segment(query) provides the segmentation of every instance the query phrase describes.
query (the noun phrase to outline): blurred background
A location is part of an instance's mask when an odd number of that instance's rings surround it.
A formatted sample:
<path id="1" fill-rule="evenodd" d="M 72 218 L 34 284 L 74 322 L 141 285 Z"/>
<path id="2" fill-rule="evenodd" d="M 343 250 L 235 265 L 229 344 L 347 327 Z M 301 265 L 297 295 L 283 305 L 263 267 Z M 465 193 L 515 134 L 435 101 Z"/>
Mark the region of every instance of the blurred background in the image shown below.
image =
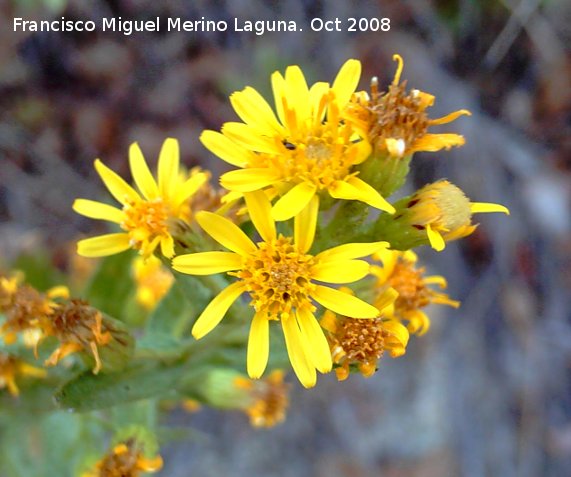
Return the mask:
<path id="1" fill-rule="evenodd" d="M 311 81 L 331 80 L 345 60 L 354 56 L 363 62 L 362 90 L 374 74 L 385 87 L 394 76 L 393 52 L 402 54 L 409 86 L 437 95 L 432 118 L 464 107 L 474 113 L 440 130 L 464 134 L 467 145 L 446 154 L 416 154 L 406 192 L 443 176 L 462 187 L 473 201 L 502 203 L 510 208 L 512 216 L 478 216 L 481 225 L 475 234 L 449 246 L 440 254 L 426 248 L 420 252 L 430 271 L 448 277 L 450 295 L 464 303 L 459 311 L 442 307 L 430 310 L 433 327 L 425 337 L 411 340 L 405 358 L 381 360 L 379 372 L 367 381 L 357 374 L 338 384 L 333 375 L 321 377 L 316 388 L 306 392 L 292 379 L 291 405 L 286 423 L 269 430 L 252 430 L 243 414 L 206 410 L 191 415 L 178 410 L 165 417 L 165 424 L 192 430 L 185 438 L 164 442 L 161 452 L 166 464 L 160 476 L 342 477 L 571 476 L 571 102 L 571 4 L 568 0 L 316 1 L 294 0 L 141 1 L 125 0 L 0 0 L 0 267 L 8 268 L 19 255 L 41 251 L 63 272 L 70 266 L 69 251 L 78 237 L 105 231 L 105 226 L 81 217 L 70 210 L 75 197 L 100 198 L 106 194 L 91 165 L 96 156 L 128 178 L 127 146 L 137 140 L 152 164 L 165 137 L 179 138 L 184 164 L 205 166 L 217 176 L 226 166 L 202 147 L 197 138 L 204 128 L 214 129 L 235 118 L 227 95 L 250 84 L 269 98 L 271 72 L 298 63 Z M 229 21 L 229 32 L 179 33 L 32 33 L 13 32 L 12 21 L 15 16 L 31 19 L 99 19 L 114 16 L 135 19 L 175 17 Z M 390 17 L 392 30 L 386 33 L 310 32 L 309 21 L 315 18 Z M 233 17 L 244 19 L 294 19 L 305 31 L 294 33 L 233 33 Z"/>

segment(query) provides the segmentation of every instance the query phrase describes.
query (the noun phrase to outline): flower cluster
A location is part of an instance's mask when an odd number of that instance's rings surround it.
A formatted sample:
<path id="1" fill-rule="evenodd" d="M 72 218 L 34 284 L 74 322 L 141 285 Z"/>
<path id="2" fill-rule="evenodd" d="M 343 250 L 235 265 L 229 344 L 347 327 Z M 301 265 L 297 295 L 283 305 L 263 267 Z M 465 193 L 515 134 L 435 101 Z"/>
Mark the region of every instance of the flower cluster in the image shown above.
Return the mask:
<path id="1" fill-rule="evenodd" d="M 44 366 L 55 366 L 68 355 L 80 352 L 90 355 L 94 362 L 93 373 L 97 374 L 102 367 L 99 348 L 104 347 L 125 351 L 131 347 L 131 339 L 128 333 L 109 319 L 100 311 L 90 306 L 86 301 L 69 297 L 69 290 L 63 286 L 54 287 L 44 294 L 31 286 L 21 282 L 21 277 L 16 276 L 12 278 L 0 277 L 0 311 L 5 317 L 0 329 L 0 333 L 6 345 L 14 345 L 21 335 L 24 346 L 33 347 L 37 358 L 39 344 L 44 340 L 51 337 L 57 339 L 58 345 L 44 362 Z M 31 368 L 19 366 L 28 375 Z"/>
<path id="2" fill-rule="evenodd" d="M 190 175 L 180 172 L 178 142 L 167 138 L 160 153 L 155 180 L 136 143 L 130 147 L 129 160 L 136 190 L 97 159 L 94 167 L 121 208 L 80 198 L 73 208 L 84 216 L 116 222 L 122 231 L 79 241 L 78 253 L 88 257 L 109 255 L 131 248 L 137 250 L 147 264 L 155 254 L 176 271 L 194 277 L 210 291 L 212 299 L 196 316 L 191 332 L 199 340 L 213 331 L 229 313 L 234 317 L 226 324 L 249 322 L 246 368 L 250 378 L 262 378 L 270 359 L 270 337 L 276 324 L 283 330 L 283 342 L 294 372 L 305 387 L 315 386 L 319 373 L 336 372 L 338 379 L 346 379 L 352 370 L 372 376 L 384 351 L 395 358 L 404 354 L 411 334 L 423 335 L 430 323 L 424 309 L 432 303 L 458 307 L 460 303 L 443 293 L 447 281 L 441 276 L 427 276 L 412 248 L 425 244 L 440 252 L 448 242 L 474 233 L 472 214 L 482 212 L 509 212 L 504 206 L 470 201 L 461 189 L 445 180 L 426 185 L 411 195 L 391 203 L 389 197 L 404 184 L 412 155 L 418 151 L 437 151 L 465 144 L 461 134 L 428 132 L 431 127 L 451 122 L 470 112 L 462 109 L 433 120 L 427 115 L 436 98 L 401 81 L 404 60 L 396 54 L 397 71 L 386 91 L 380 90 L 377 78 L 372 79 L 370 92 L 357 90 L 362 66 L 357 59 L 348 60 L 331 83 L 321 81 L 310 85 L 298 65 L 272 74 L 273 106 L 250 86 L 232 94 L 229 100 L 241 121 L 226 122 L 219 131 L 205 130 L 199 138 L 207 149 L 234 168 L 220 177 L 221 191 L 214 190 L 208 183 L 210 173 L 194 170 Z M 148 280 L 139 263 L 136 278 L 145 284 L 139 300 L 151 309 L 170 286 L 172 279 Z M 95 348 L 106 343 L 98 324 L 93 326 Z"/>

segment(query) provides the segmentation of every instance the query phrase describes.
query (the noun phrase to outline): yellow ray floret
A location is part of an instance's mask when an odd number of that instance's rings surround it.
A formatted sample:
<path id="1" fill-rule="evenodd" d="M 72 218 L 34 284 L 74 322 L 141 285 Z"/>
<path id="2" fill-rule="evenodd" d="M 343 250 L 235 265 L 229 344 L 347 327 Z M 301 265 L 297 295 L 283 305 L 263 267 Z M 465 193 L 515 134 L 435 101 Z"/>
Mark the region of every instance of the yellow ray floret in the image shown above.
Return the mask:
<path id="1" fill-rule="evenodd" d="M 209 252 L 181 255 L 173 259 L 173 268 L 186 274 L 199 275 L 225 272 L 238 279 L 212 300 L 197 320 L 191 333 L 199 340 L 217 326 L 233 303 L 244 293 L 248 293 L 251 299 L 250 304 L 255 311 L 250 330 L 247 358 L 247 370 L 251 378 L 259 378 L 265 370 L 269 354 L 269 320 L 277 320 L 281 322 L 290 361 L 301 383 L 308 388 L 316 384 L 316 370 L 325 373 L 330 371 L 332 364 L 327 341 L 314 315 L 316 302 L 337 313 L 360 318 L 375 318 L 380 314 L 379 309 L 357 298 L 316 282 L 335 283 L 351 283 L 369 274 L 369 263 L 360 259 L 388 246 L 386 242 L 341 245 L 315 255 L 307 253 L 313 244 L 318 210 L 317 197 L 312 198 L 307 206 L 295 218 L 294 237 L 286 237 L 277 233 L 268 198 L 262 191 L 245 193 L 245 198 L 251 219 L 262 239 L 257 245 L 236 225 L 223 217 L 207 212 L 199 212 L 195 218 L 206 233 L 232 252 Z M 385 307 L 397 295 L 388 293 Z"/>
<path id="2" fill-rule="evenodd" d="M 188 178 L 182 178 L 179 172 L 179 146 L 175 139 L 169 138 L 164 143 L 159 157 L 157 171 L 157 181 L 152 175 L 137 143 L 132 144 L 129 153 L 130 168 L 138 192 L 99 160 L 94 161 L 96 170 L 111 194 L 122 205 L 121 209 L 95 201 L 84 199 L 77 199 L 73 205 L 75 211 L 89 218 L 109 221 L 118 224 L 124 232 L 109 234 L 83 240 L 78 243 L 78 254 L 88 257 L 108 256 L 132 248 L 138 250 L 143 257 L 149 257 L 159 246 L 163 256 L 170 257 L 174 256 L 174 241 L 172 235 L 172 227 L 179 221 L 187 219 L 188 209 L 184 204 L 207 181 L 207 175 L 201 172 L 195 172 Z"/>
<path id="3" fill-rule="evenodd" d="M 394 209 L 376 190 L 357 177 L 355 166 L 366 160 L 372 151 L 367 140 L 357 135 L 354 127 L 342 119 L 341 113 L 347 104 L 359 81 L 361 66 L 358 60 L 348 60 L 340 70 L 332 86 L 327 83 L 320 82 L 309 87 L 299 66 L 291 66 L 286 69 L 285 76 L 278 72 L 273 73 L 271 80 L 275 104 L 275 114 L 272 108 L 257 91 L 250 87 L 231 95 L 230 100 L 242 123 L 230 122 L 223 125 L 221 133 L 205 130 L 201 136 L 202 143 L 212 152 L 227 162 L 240 168 L 222 175 L 221 184 L 229 190 L 245 193 L 272 187 L 279 191 L 281 196 L 273 208 L 272 215 L 275 220 L 286 220 L 296 215 L 315 197 L 327 192 L 332 198 L 362 201 L 376 208 L 392 213 Z"/>

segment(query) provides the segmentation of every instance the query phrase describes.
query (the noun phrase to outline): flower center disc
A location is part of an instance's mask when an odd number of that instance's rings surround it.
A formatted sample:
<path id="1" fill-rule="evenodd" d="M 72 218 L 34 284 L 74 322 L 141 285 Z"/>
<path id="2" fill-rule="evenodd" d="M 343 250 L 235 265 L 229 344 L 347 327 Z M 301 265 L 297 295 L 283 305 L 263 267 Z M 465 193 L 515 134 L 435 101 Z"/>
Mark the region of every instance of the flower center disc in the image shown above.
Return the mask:
<path id="1" fill-rule="evenodd" d="M 129 202 L 124 206 L 123 211 L 125 215 L 125 219 L 121 225 L 124 230 L 128 231 L 131 239 L 137 244 L 145 240 L 151 240 L 156 237 L 164 236 L 168 236 L 168 231 L 167 218 L 171 215 L 170 206 L 164 203 L 161 197 L 150 201 Z"/>
<path id="2" fill-rule="evenodd" d="M 292 309 L 310 305 L 309 294 L 314 286 L 310 281 L 312 267 L 314 260 L 312 256 L 299 253 L 293 244 L 291 239 L 281 236 L 271 242 L 263 242 L 259 244 L 259 248 L 248 257 L 242 270 L 234 274 L 245 282 L 247 290 L 252 298 L 252 306 L 259 312 L 267 313 L 269 319 L 277 319 L 289 315 Z"/>
<path id="3" fill-rule="evenodd" d="M 355 132 L 352 125 L 341 121 L 339 108 L 332 97 L 321 106 L 328 108 L 326 119 L 322 120 L 322 113 L 318 112 L 312 117 L 302 122 L 292 119 L 288 124 L 289 132 L 287 137 L 276 137 L 276 141 L 281 144 L 282 151 L 277 155 L 269 154 L 259 154 L 253 167 L 268 168 L 279 172 L 283 179 L 287 181 L 313 183 L 319 190 L 327 188 L 334 182 L 338 180 L 344 180 L 350 172 L 351 167 L 363 160 L 358 156 L 361 149 L 358 143 L 352 141 Z M 295 110 L 291 110 L 290 114 L 295 115 Z"/>

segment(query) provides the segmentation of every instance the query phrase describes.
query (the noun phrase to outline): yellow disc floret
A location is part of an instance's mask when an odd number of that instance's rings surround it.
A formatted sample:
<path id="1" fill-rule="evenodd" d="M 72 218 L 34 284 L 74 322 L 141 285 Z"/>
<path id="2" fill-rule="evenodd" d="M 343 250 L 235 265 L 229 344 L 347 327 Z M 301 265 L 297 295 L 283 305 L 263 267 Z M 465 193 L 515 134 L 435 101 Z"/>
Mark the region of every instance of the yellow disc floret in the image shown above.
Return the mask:
<path id="1" fill-rule="evenodd" d="M 137 250 L 141 250 L 144 255 L 149 255 L 153 251 L 143 250 L 145 245 L 149 248 L 154 249 L 161 238 L 168 238 L 170 234 L 167 221 L 173 215 L 169 204 L 164 202 L 162 198 L 157 198 L 150 201 L 137 200 L 139 201 L 128 200 L 123 208 L 124 217 L 124 221 L 120 224 L 123 229 L 128 232 L 131 247 Z"/>
<path id="2" fill-rule="evenodd" d="M 244 281 L 246 288 L 252 298 L 252 304 L 256 311 L 267 313 L 269 319 L 275 319 L 288 316 L 292 309 L 298 309 L 304 307 L 314 310 L 309 297 L 310 293 L 316 287 L 311 282 L 311 268 L 314 261 L 313 257 L 300 252 L 289 237 L 281 236 L 269 243 L 265 242 L 260 243 L 258 248 L 246 258 L 243 269 L 234 274 Z"/>

